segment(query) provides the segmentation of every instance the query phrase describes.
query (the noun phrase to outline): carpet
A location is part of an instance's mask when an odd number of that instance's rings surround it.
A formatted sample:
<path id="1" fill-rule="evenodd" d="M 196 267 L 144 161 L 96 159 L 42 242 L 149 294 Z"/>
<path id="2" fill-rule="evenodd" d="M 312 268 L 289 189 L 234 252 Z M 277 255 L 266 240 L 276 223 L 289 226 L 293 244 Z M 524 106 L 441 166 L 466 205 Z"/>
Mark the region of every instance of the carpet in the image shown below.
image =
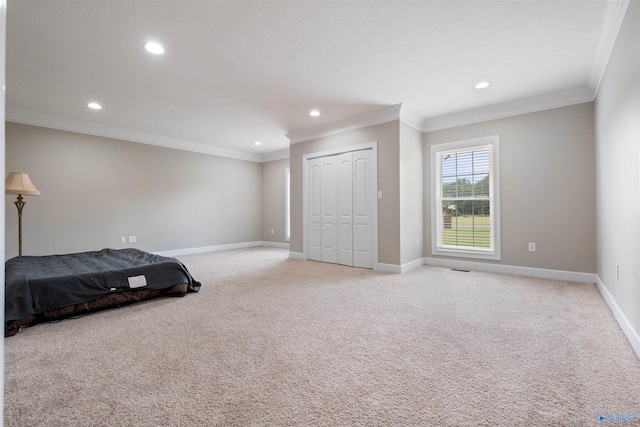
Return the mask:
<path id="1" fill-rule="evenodd" d="M 4 422 L 6 426 L 540 426 L 614 425 L 626 415 L 640 413 L 640 363 L 594 285 L 424 266 L 400 275 L 288 258 L 288 250 L 262 247 L 178 257 L 202 285 L 201 292 L 181 298 L 160 299 L 50 324 L 37 325 L 5 339 L 5 397 Z M 632 418 L 625 425 L 640 425 L 640 418 Z"/>

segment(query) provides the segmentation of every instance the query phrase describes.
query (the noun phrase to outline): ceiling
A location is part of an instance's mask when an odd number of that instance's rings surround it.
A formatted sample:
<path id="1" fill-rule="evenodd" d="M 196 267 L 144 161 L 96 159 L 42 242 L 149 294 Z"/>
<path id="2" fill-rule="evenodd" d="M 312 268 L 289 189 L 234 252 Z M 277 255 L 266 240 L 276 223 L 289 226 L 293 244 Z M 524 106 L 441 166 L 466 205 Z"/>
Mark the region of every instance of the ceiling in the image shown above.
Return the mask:
<path id="1" fill-rule="evenodd" d="M 192 0 L 8 0 L 6 82 L 7 120 L 260 161 L 289 147 L 287 135 L 401 103 L 410 123 L 423 131 L 471 112 L 480 118 L 482 112 L 532 99 L 532 104 L 592 100 L 629 0 L 508 1 Z M 164 55 L 151 55 L 142 47 L 150 39 L 164 44 Z M 492 83 L 488 89 L 478 90 L 473 86 L 484 79 Z M 86 107 L 89 101 L 99 102 L 103 107 L 99 112 Z M 321 111 L 318 117 L 309 116 L 311 108 Z"/>

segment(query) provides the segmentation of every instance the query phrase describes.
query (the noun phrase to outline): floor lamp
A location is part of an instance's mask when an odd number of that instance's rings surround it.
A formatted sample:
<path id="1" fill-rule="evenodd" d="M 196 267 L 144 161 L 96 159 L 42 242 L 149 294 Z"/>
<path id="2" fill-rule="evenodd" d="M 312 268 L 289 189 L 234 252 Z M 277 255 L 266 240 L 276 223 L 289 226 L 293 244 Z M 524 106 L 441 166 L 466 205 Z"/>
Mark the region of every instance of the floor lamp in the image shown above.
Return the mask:
<path id="1" fill-rule="evenodd" d="M 35 187 L 31 181 L 27 173 L 19 173 L 11 172 L 7 177 L 5 181 L 5 190 L 6 194 L 18 194 L 17 200 L 14 203 L 18 210 L 18 232 L 19 252 L 19 256 L 22 256 L 22 212 L 23 208 L 26 203 L 23 200 L 22 195 L 33 195 L 37 196 L 41 194 Z"/>

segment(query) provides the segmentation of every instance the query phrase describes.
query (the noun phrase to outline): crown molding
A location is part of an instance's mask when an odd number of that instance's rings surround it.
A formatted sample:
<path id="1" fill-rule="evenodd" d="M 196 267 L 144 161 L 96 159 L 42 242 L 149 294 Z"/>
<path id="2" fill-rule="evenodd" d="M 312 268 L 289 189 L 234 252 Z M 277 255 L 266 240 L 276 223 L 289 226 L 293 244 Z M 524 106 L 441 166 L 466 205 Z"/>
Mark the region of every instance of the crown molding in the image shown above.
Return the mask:
<path id="1" fill-rule="evenodd" d="M 607 7 L 598 47 L 597 56 L 588 81 L 589 88 L 596 94 L 605 72 L 623 22 L 630 0 L 614 0 L 607 2 Z"/>
<path id="2" fill-rule="evenodd" d="M 424 120 L 420 129 L 423 132 L 439 130 L 498 119 L 529 113 L 593 101 L 595 97 L 594 92 L 589 88 L 585 86 L 553 93 L 531 97 L 509 102 L 474 109 L 452 114 L 432 118 Z"/>
<path id="3" fill-rule="evenodd" d="M 287 149 L 277 151 L 269 153 L 266 153 L 261 156 L 261 161 L 264 162 L 274 161 L 278 160 L 287 159 L 290 157 L 290 151 L 287 147 Z"/>
<path id="4" fill-rule="evenodd" d="M 424 117 L 418 114 L 411 110 L 409 110 L 405 107 L 402 107 L 400 111 L 400 120 L 418 130 L 421 130 L 422 124 L 424 121 Z"/>
<path id="5" fill-rule="evenodd" d="M 6 121 L 37 126 L 85 134 L 116 139 L 181 150 L 222 157 L 255 162 L 262 162 L 262 155 L 219 148 L 195 142 L 167 137 L 159 135 L 123 129 L 62 118 L 51 115 L 40 114 L 8 108 L 6 112 Z"/>
<path id="6" fill-rule="evenodd" d="M 400 120 L 422 132 L 428 132 L 540 111 L 593 101 L 596 93 L 589 87 L 581 87 L 479 108 L 427 119 L 398 104 L 360 115 L 351 117 L 301 131 L 285 134 L 292 144 L 363 128 L 396 120 Z M 8 108 L 6 114 L 7 121 L 116 139 L 228 158 L 243 160 L 261 163 L 289 158 L 289 149 L 263 154 L 248 153 L 215 147 L 204 144 L 147 133 L 61 118 L 56 116 L 30 112 Z"/>
<path id="7" fill-rule="evenodd" d="M 297 132 L 293 132 L 286 134 L 290 141 L 290 145 L 310 140 L 355 130 L 400 119 L 400 110 L 403 104 L 398 104 L 363 114 L 343 119 Z"/>

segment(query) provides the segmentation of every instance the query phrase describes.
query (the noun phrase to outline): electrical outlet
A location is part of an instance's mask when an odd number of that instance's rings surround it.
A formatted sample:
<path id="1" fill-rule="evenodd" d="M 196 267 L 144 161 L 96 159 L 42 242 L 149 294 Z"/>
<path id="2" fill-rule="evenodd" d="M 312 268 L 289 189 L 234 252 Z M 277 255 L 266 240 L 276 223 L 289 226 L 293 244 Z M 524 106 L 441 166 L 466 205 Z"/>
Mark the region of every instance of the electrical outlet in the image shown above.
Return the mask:
<path id="1" fill-rule="evenodd" d="M 273 236 L 274 233 L 274 231 L 273 227 L 270 231 L 270 232 Z"/>
<path id="2" fill-rule="evenodd" d="M 620 266 L 618 265 L 616 265 L 616 279 L 619 280 L 620 278 Z"/>
<path id="3" fill-rule="evenodd" d="M 417 237 L 416 240 L 416 246 L 419 246 L 419 237 Z"/>
<path id="4" fill-rule="evenodd" d="M 131 243 L 136 243 L 137 240 L 136 236 L 128 236 L 128 242 Z"/>
<path id="5" fill-rule="evenodd" d="M 125 244 L 126 242 L 126 238 L 125 236 L 121 236 L 120 238 L 120 242 L 121 244 Z"/>
<path id="6" fill-rule="evenodd" d="M 537 251 L 536 250 L 536 243 L 534 242 L 529 242 L 528 245 L 528 251 L 533 252 Z"/>

